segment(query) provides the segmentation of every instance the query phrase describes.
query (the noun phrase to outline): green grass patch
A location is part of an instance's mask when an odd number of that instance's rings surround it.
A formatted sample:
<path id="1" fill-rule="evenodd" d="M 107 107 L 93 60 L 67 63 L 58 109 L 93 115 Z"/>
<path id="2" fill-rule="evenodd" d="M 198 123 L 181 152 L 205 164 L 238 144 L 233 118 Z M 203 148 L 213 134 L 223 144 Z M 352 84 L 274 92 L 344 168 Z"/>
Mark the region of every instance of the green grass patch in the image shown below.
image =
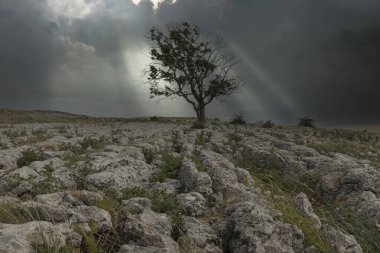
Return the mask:
<path id="1" fill-rule="evenodd" d="M 40 150 L 36 150 L 30 148 L 22 152 L 21 157 L 18 158 L 16 162 L 17 163 L 17 167 L 20 168 L 24 166 L 29 166 L 32 162 L 37 161 L 42 161 L 46 159 L 46 155 Z"/>
<path id="2" fill-rule="evenodd" d="M 260 168 L 257 161 L 241 161 L 237 163 L 240 167 L 249 169 L 256 185 L 264 191 L 270 191 L 272 194 L 266 197 L 273 207 L 282 212 L 284 221 L 296 225 L 303 231 L 305 238 L 305 246 L 315 245 L 320 252 L 332 252 L 331 243 L 322 232 L 318 231 L 313 225 L 313 221 L 303 217 L 296 207 L 293 202 L 293 197 L 302 192 L 307 194 L 315 212 L 325 224 L 330 225 L 335 228 L 340 229 L 346 233 L 354 235 L 356 239 L 362 247 L 364 252 L 380 252 L 380 235 L 373 224 L 369 224 L 353 210 L 348 207 L 346 203 L 325 203 L 314 190 L 320 180 L 320 174 L 312 174 L 292 175 L 276 168 Z M 273 196 L 281 196 L 279 199 Z"/>
<path id="3" fill-rule="evenodd" d="M 77 168 L 76 181 L 75 179 L 77 186 L 77 190 L 84 190 L 85 188 L 85 177 L 89 175 L 95 173 L 95 172 L 92 168 L 92 166 L 90 162 L 89 161 L 85 161 L 84 164 L 79 165 Z"/>
<path id="4" fill-rule="evenodd" d="M 203 172 L 207 172 L 208 170 L 208 168 L 207 168 L 202 160 L 195 156 L 191 156 L 191 159 L 195 165 L 198 171 Z"/>
<path id="5" fill-rule="evenodd" d="M 49 164 L 44 166 L 43 174 L 45 178 L 44 179 L 44 180 L 34 187 L 34 191 L 38 194 L 45 194 L 57 192 L 61 191 L 65 189 L 65 187 L 63 183 L 59 178 L 55 178 L 53 175 L 54 169 L 51 164 Z"/>
<path id="6" fill-rule="evenodd" d="M 68 167 L 72 167 L 78 163 L 86 160 L 86 156 L 80 153 L 69 151 L 68 151 L 64 153 L 62 157 L 62 160 L 65 161 L 65 166 Z"/>
<path id="7" fill-rule="evenodd" d="M 97 138 L 85 137 L 81 142 L 80 140 L 79 144 L 84 152 L 85 151 L 90 148 L 91 148 L 94 150 L 98 150 L 104 148 L 107 143 L 107 142 L 104 136 Z"/>
<path id="8" fill-rule="evenodd" d="M 329 153 L 340 153 L 345 154 L 358 158 L 366 158 L 366 154 L 367 152 L 376 151 L 370 147 L 370 146 L 358 143 L 343 142 L 340 142 L 336 143 L 317 143 L 310 146 L 318 151 L 318 152 L 326 154 Z"/>
<path id="9" fill-rule="evenodd" d="M 380 252 L 380 232 L 376 226 L 368 221 L 359 216 L 353 209 L 345 205 L 342 205 L 335 209 L 335 216 L 330 212 L 328 218 L 329 223 L 342 230 L 350 234 L 354 235 L 359 244 L 362 246 L 363 252 Z M 335 219 L 338 215 L 339 219 Z"/>
<path id="10" fill-rule="evenodd" d="M 182 157 L 178 157 L 173 155 L 169 152 L 166 151 L 161 154 L 162 155 L 162 159 L 164 163 L 163 166 L 160 171 L 159 171 L 152 177 L 151 181 L 156 182 L 162 182 L 166 179 L 168 178 L 177 179 L 178 177 L 178 173 L 182 163 Z"/>
<path id="11" fill-rule="evenodd" d="M 183 211 L 175 194 L 167 194 L 166 192 L 158 190 L 148 191 L 143 188 L 139 187 L 135 187 L 122 190 L 120 194 L 112 190 L 107 192 L 108 197 L 115 200 L 119 203 L 123 200 L 127 200 L 134 197 L 145 197 L 151 199 L 152 203 L 152 211 L 159 213 L 165 213 L 171 218 L 172 222 L 172 229 L 171 234 L 173 239 L 177 240 L 180 236 L 180 229 L 183 223 L 182 215 Z"/>
<path id="12" fill-rule="evenodd" d="M 20 224 L 29 222 L 34 221 L 43 220 L 47 220 L 43 213 L 41 213 L 39 209 L 34 207 L 28 207 L 20 206 L 19 204 L 15 203 L 1 203 L 0 206 L 0 223 L 13 224 Z"/>
<path id="13" fill-rule="evenodd" d="M 256 185 L 260 187 L 264 191 L 270 191 L 272 195 L 266 196 L 267 200 L 272 204 L 273 208 L 279 210 L 283 215 L 283 220 L 288 223 L 296 225 L 297 227 L 301 229 L 304 235 L 304 243 L 306 247 L 313 245 L 322 253 L 326 252 L 327 253 L 332 251 L 332 245 L 328 238 L 316 228 L 313 220 L 304 217 L 293 202 L 293 197 L 302 191 L 309 194 L 311 190 L 304 184 L 290 178 L 289 175 L 284 175 L 283 170 L 279 170 L 275 165 L 273 169 L 269 166 L 265 168 L 260 168 L 257 161 L 245 161 L 247 160 L 238 162 L 238 166 L 249 169 Z M 274 196 L 282 196 L 279 198 Z"/>

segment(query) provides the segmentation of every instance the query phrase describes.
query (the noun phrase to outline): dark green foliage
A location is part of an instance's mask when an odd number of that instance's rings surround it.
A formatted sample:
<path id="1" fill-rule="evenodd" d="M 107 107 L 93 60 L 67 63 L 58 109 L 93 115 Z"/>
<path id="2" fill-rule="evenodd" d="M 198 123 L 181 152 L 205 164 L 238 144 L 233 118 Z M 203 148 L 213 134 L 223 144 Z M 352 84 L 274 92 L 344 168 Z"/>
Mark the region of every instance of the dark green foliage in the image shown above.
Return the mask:
<path id="1" fill-rule="evenodd" d="M 285 221 L 289 223 L 297 225 L 303 232 L 305 237 L 305 246 L 314 245 L 318 248 L 320 252 L 334 252 L 331 246 L 331 243 L 328 238 L 314 227 L 312 222 L 301 215 L 292 201 L 293 197 L 301 192 L 306 193 L 313 206 L 314 210 L 321 219 L 327 224 L 353 235 L 363 248 L 363 252 L 379 252 L 380 248 L 378 232 L 373 224 L 370 224 L 353 210 L 344 202 L 338 203 L 328 203 L 323 200 L 315 190 L 320 181 L 320 174 L 305 173 L 298 175 L 291 174 L 277 166 L 275 160 L 272 165 L 263 167 L 260 161 L 253 159 L 236 162 L 237 166 L 250 170 L 251 174 L 255 181 L 255 185 L 259 187 L 263 190 L 269 190 L 272 194 L 266 197 L 274 208 L 280 210 Z M 277 195 L 283 197 L 280 199 L 272 197 Z"/>
<path id="2" fill-rule="evenodd" d="M 91 148 L 95 150 L 102 149 L 106 144 L 106 140 L 104 136 L 103 136 L 98 139 L 89 137 L 86 137 L 80 142 L 79 143 L 83 151 L 87 150 L 89 148 Z"/>
<path id="3" fill-rule="evenodd" d="M 203 129 L 207 127 L 205 123 L 200 121 L 197 121 L 193 123 L 191 127 L 191 129 Z"/>
<path id="4" fill-rule="evenodd" d="M 246 119 L 245 121 L 244 116 L 241 112 L 240 114 L 235 114 L 233 118 L 232 118 L 230 122 L 231 124 L 240 125 L 245 125 L 246 123 Z"/>
<path id="5" fill-rule="evenodd" d="M 84 155 L 83 154 L 79 152 L 74 152 L 68 151 L 64 153 L 62 158 L 65 162 L 65 166 L 70 167 L 71 167 L 77 164 L 78 162 L 83 161 L 86 159 Z"/>
<path id="6" fill-rule="evenodd" d="M 263 128 L 272 128 L 276 125 L 270 120 L 266 120 L 268 121 L 265 121 L 262 125 Z"/>
<path id="7" fill-rule="evenodd" d="M 240 142 L 243 138 L 237 133 L 229 133 L 228 136 L 229 141 L 232 142 L 236 143 Z"/>
<path id="8" fill-rule="evenodd" d="M 379 135 L 376 133 L 372 133 L 366 130 L 358 130 L 336 129 L 314 129 L 313 134 L 315 136 L 319 138 L 323 138 L 330 139 L 334 141 L 336 140 L 345 141 L 356 141 L 362 143 L 374 145 L 378 145 L 379 139 Z"/>
<path id="9" fill-rule="evenodd" d="M 142 150 L 146 163 L 151 164 L 154 159 L 156 155 L 156 153 L 151 149 L 143 148 Z"/>
<path id="10" fill-rule="evenodd" d="M 123 189 L 121 192 L 121 196 L 117 198 L 119 198 L 121 200 L 126 200 L 135 197 L 147 197 L 149 196 L 149 192 L 143 188 L 139 187 L 135 187 L 131 188 Z"/>
<path id="11" fill-rule="evenodd" d="M 0 206 L 0 223 L 15 224 L 20 224 L 32 221 L 41 220 L 50 220 L 37 208 L 20 206 L 19 204 L 9 203 L 1 203 Z"/>
<path id="12" fill-rule="evenodd" d="M 78 173 L 76 175 L 77 190 L 84 190 L 85 188 L 85 177 L 89 175 L 95 173 L 92 168 L 92 166 L 90 162 L 89 161 L 85 161 L 83 164 L 79 165 L 77 169 Z"/>
<path id="13" fill-rule="evenodd" d="M 208 170 L 203 161 L 197 157 L 196 156 L 192 156 L 191 159 L 194 163 L 198 171 L 203 172 L 207 172 Z"/>
<path id="14" fill-rule="evenodd" d="M 182 144 L 180 140 L 180 135 L 179 131 L 171 131 L 173 132 L 172 139 L 172 148 L 175 152 L 179 153 L 181 152 Z"/>
<path id="15" fill-rule="evenodd" d="M 32 135 L 38 136 L 42 136 L 47 134 L 47 130 L 45 129 L 35 129 L 37 130 L 33 130 L 31 131 Z"/>
<path id="16" fill-rule="evenodd" d="M 145 197 L 151 199 L 152 203 L 152 211 L 159 213 L 165 213 L 169 215 L 172 221 L 172 236 L 175 240 L 179 238 L 180 234 L 180 228 L 183 222 L 182 215 L 183 211 L 175 194 L 167 194 L 166 192 L 158 190 L 148 191 L 143 188 L 137 187 L 132 188 L 121 190 L 121 194 L 112 193 L 108 194 L 119 201 L 126 200 L 135 197 Z"/>
<path id="17" fill-rule="evenodd" d="M 363 249 L 363 252 L 380 252 L 380 234 L 377 228 L 372 224 L 368 221 L 365 220 L 352 209 L 349 207 L 343 205 L 335 210 L 335 217 L 334 221 L 336 226 L 346 232 L 355 236 L 356 239 Z M 337 216 L 340 219 L 336 219 Z"/>
<path id="18" fill-rule="evenodd" d="M 309 127 L 314 128 L 315 126 L 315 120 L 311 118 L 307 117 L 303 117 L 299 119 L 299 121 L 298 126 L 307 127 Z"/>
<path id="19" fill-rule="evenodd" d="M 153 117 L 150 117 L 150 121 L 159 121 L 160 120 L 159 117 L 155 116 L 151 116 Z"/>
<path id="20" fill-rule="evenodd" d="M 21 153 L 23 154 L 17 160 L 17 167 L 19 168 L 30 165 L 32 162 L 37 161 L 42 161 L 46 159 L 46 156 L 42 151 L 29 148 Z"/>
<path id="21" fill-rule="evenodd" d="M 197 136 L 195 140 L 195 145 L 199 145 L 204 147 L 206 144 L 210 142 L 212 136 L 212 132 L 207 133 L 203 131 L 201 131 Z"/>
<path id="22" fill-rule="evenodd" d="M 150 86 L 150 97 L 161 96 L 170 98 L 178 96 L 183 98 L 192 105 L 197 115 L 198 121 L 205 121 L 205 107 L 215 99 L 215 98 L 232 94 L 240 87 L 240 81 L 233 74 L 232 68 L 234 64 L 231 58 L 224 54 L 225 44 L 209 41 L 206 36 L 202 34 L 198 28 L 185 22 L 181 24 L 174 24 L 168 25 L 166 33 L 155 27 L 151 29 L 149 36 L 152 43 L 151 56 L 152 63 L 149 67 L 148 76 L 148 83 Z M 167 82 L 164 87 L 159 85 L 160 81 Z"/>
<path id="23" fill-rule="evenodd" d="M 208 208 L 212 208 L 216 206 L 217 205 L 216 200 L 216 199 L 212 194 L 208 194 L 207 196 L 206 194 L 206 205 Z"/>
<path id="24" fill-rule="evenodd" d="M 182 215 L 183 211 L 181 207 L 175 194 L 167 194 L 162 191 L 154 191 L 150 194 L 150 198 L 152 201 L 152 210 L 158 213 L 165 213 L 169 215 L 172 221 L 172 228 L 171 235 L 174 240 L 177 240 L 180 236 L 180 229 L 183 223 Z"/>
<path id="25" fill-rule="evenodd" d="M 163 152 L 162 155 L 162 159 L 164 163 L 163 168 L 157 173 L 153 176 L 152 181 L 161 182 L 162 182 L 167 178 L 171 178 L 175 179 L 178 178 L 178 172 L 181 166 L 182 162 L 182 157 L 173 156 L 171 153 L 167 152 Z"/>
<path id="26" fill-rule="evenodd" d="M 90 221 L 89 224 L 90 228 L 90 232 L 88 233 L 87 233 L 80 227 L 78 225 L 74 226 L 75 233 L 76 232 L 78 233 L 83 237 L 82 242 L 81 251 L 91 253 L 100 253 L 100 250 L 99 252 L 98 248 L 95 237 L 96 229 L 96 225 L 95 221 Z"/>
<path id="27" fill-rule="evenodd" d="M 42 182 L 35 186 L 35 192 L 38 194 L 45 194 L 57 192 L 62 190 L 65 188 L 64 185 L 60 179 L 53 176 L 54 169 L 51 164 L 47 164 L 49 165 L 44 166 L 44 169 L 43 174 L 45 178 Z"/>

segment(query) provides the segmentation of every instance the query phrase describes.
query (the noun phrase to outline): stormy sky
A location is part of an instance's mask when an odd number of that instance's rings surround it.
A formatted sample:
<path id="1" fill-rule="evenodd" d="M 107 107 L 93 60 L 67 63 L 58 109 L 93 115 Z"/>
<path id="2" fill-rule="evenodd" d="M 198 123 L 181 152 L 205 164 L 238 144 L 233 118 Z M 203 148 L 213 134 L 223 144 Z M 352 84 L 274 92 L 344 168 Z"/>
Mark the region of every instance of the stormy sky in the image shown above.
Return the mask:
<path id="1" fill-rule="evenodd" d="M 0 108 L 31 109 L 45 109 L 100 116 L 195 116 L 192 107 L 181 99 L 158 102 L 149 98 L 149 89 L 144 84 L 144 70 L 149 62 L 149 42 L 145 37 L 152 25 L 159 26 L 172 22 L 187 21 L 196 25 L 211 37 L 223 37 L 229 44 L 229 50 L 235 57 L 237 62 L 236 71 L 244 82 L 244 86 L 239 93 L 225 99 L 223 103 L 214 102 L 207 109 L 207 117 L 229 119 L 235 113 L 243 113 L 248 120 L 254 121 L 270 119 L 280 123 L 291 124 L 304 115 L 315 118 L 320 125 L 380 124 L 380 1 L 372 0 L 163 0 L 0 0 Z"/>

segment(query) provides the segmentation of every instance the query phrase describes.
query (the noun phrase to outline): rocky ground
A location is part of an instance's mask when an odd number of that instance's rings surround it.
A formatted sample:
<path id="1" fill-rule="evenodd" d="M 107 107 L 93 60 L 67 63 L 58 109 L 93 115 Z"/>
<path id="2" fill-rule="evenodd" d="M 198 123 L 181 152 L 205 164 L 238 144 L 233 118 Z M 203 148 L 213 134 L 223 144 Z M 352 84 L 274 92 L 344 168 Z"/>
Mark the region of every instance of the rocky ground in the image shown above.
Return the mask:
<path id="1" fill-rule="evenodd" d="M 378 136 L 364 131 L 333 130 L 265 125 L 233 125 L 215 121 L 204 129 L 191 128 L 191 124 L 179 121 L 162 122 L 154 121 L 135 122 L 69 123 L 0 124 L 0 252 L 52 252 L 189 253 L 308 252 L 380 252 L 380 152 Z"/>

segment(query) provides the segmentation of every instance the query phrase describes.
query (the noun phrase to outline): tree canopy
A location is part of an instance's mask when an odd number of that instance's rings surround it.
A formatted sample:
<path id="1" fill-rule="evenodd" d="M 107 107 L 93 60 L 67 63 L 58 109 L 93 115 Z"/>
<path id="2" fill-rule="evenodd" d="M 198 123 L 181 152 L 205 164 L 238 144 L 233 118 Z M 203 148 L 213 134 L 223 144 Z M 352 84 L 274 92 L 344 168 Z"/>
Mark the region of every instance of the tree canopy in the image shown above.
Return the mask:
<path id="1" fill-rule="evenodd" d="M 152 61 L 149 66 L 148 75 L 148 82 L 150 86 L 150 94 L 151 98 L 158 96 L 172 98 L 177 96 L 182 97 L 193 106 L 199 121 L 205 121 L 205 107 L 209 104 L 216 98 L 229 95 L 237 91 L 241 84 L 240 80 L 235 74 L 233 70 L 234 64 L 233 58 L 226 53 L 226 44 L 220 40 L 211 41 L 196 27 L 185 22 L 180 24 L 171 24 L 167 25 L 165 33 L 156 27 L 152 28 L 149 34 L 149 38 L 153 44 L 150 52 Z"/>

